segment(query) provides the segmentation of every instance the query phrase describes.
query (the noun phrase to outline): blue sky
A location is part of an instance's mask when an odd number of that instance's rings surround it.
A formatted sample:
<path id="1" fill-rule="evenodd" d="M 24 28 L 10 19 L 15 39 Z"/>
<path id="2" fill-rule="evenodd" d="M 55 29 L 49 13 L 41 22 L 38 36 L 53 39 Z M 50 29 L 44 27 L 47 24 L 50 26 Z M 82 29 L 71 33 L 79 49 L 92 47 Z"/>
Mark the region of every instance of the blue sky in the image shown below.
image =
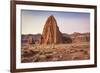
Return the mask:
<path id="1" fill-rule="evenodd" d="M 70 12 L 60 12 L 56 11 L 58 12 L 52 11 L 47 11 L 31 10 L 21 10 L 21 19 L 22 17 L 21 21 L 22 29 L 22 34 L 33 34 L 42 33 L 43 29 L 44 26 L 47 19 L 50 15 L 53 15 L 55 18 L 57 22 L 57 24 L 59 28 L 62 33 L 66 33 L 70 34 L 76 32 L 84 33 L 85 32 L 90 32 L 90 14 L 88 13 Z"/>

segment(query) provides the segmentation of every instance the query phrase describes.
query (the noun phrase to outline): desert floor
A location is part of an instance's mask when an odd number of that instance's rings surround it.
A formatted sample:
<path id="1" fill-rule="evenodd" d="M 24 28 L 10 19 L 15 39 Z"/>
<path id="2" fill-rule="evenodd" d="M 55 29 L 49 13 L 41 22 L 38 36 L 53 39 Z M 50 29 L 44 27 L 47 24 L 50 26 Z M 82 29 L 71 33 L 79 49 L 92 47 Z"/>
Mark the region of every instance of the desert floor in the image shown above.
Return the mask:
<path id="1" fill-rule="evenodd" d="M 89 42 L 82 42 L 84 43 L 79 43 L 65 44 L 59 44 L 53 45 L 55 44 L 50 45 L 46 45 L 32 44 L 22 44 L 21 53 L 21 61 L 22 63 L 35 62 L 41 62 L 56 61 L 62 61 L 77 60 L 85 60 L 90 59 L 90 48 L 89 44 L 90 46 Z"/>

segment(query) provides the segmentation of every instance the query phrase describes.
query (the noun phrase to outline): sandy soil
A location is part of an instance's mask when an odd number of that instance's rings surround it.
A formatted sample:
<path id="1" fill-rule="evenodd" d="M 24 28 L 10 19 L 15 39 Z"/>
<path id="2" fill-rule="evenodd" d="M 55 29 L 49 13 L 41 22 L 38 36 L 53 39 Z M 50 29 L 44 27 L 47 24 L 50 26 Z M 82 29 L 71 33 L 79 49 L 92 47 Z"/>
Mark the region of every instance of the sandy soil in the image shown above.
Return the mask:
<path id="1" fill-rule="evenodd" d="M 21 53 L 21 61 L 22 63 L 33 62 L 41 62 L 56 61 L 61 61 L 76 60 L 85 60 L 90 59 L 90 49 L 89 42 L 85 42 L 81 43 L 77 43 L 67 44 L 63 44 L 53 45 L 55 44 L 50 45 L 46 45 L 32 44 L 22 44 Z"/>

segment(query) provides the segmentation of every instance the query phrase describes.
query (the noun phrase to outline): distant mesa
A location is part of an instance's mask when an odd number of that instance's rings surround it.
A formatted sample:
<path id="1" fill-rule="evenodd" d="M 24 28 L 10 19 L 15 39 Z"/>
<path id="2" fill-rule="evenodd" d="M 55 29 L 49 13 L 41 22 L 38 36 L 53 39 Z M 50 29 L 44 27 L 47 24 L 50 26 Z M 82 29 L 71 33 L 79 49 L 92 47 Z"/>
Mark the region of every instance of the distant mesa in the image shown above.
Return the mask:
<path id="1" fill-rule="evenodd" d="M 41 34 L 22 34 L 21 37 L 21 42 L 24 43 L 33 44 L 38 43 L 41 36 Z"/>

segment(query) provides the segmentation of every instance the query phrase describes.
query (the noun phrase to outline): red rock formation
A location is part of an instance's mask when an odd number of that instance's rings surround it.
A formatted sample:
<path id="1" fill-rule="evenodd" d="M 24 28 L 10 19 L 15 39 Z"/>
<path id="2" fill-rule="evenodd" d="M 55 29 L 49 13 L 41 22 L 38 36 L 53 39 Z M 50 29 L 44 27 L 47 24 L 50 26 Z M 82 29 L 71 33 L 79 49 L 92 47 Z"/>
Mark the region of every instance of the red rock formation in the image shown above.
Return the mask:
<path id="1" fill-rule="evenodd" d="M 72 41 L 74 43 L 87 42 L 91 41 L 90 40 L 90 34 L 88 33 L 75 33 L 71 35 Z"/>
<path id="2" fill-rule="evenodd" d="M 53 15 L 52 15 L 50 16 L 49 16 L 45 24 L 42 35 L 40 41 L 41 44 L 57 44 L 62 43 L 62 35 L 60 31 L 58 26 L 57 25 L 56 19 L 55 19 Z"/>

